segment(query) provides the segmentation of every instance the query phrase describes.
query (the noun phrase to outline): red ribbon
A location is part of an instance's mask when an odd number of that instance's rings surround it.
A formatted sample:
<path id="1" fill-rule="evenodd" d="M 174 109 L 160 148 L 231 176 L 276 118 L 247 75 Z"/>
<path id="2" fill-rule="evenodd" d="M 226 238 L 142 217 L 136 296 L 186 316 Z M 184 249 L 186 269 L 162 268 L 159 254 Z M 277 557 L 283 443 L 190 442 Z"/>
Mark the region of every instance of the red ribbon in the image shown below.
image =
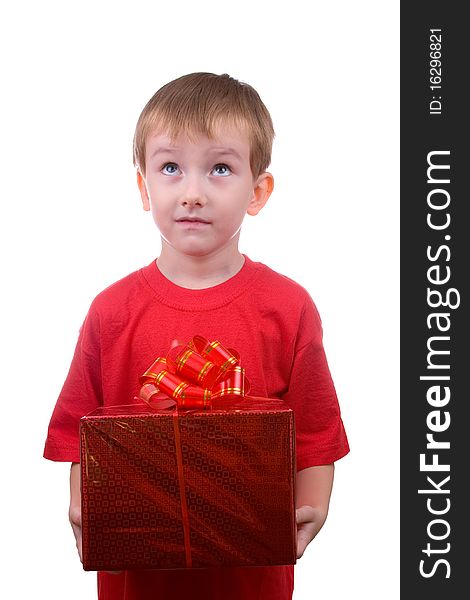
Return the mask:
<path id="1" fill-rule="evenodd" d="M 186 345 L 179 345 L 172 349 L 166 357 L 158 357 L 140 379 L 141 386 L 140 397 L 154 409 L 164 409 L 176 405 L 177 409 L 212 409 L 213 400 L 228 396 L 245 396 L 249 390 L 249 383 L 245 376 L 245 370 L 240 365 L 240 356 L 234 349 L 227 349 L 217 341 L 210 342 L 202 336 L 197 335 Z"/>
<path id="2" fill-rule="evenodd" d="M 140 397 L 154 409 L 158 410 L 174 407 L 173 422 L 175 436 L 176 458 L 180 493 L 186 564 L 188 568 L 192 568 L 189 515 L 187 506 L 179 424 L 178 419 L 178 409 L 212 409 L 214 399 L 237 396 L 244 397 L 249 390 L 249 383 L 245 376 L 245 370 L 240 365 L 240 356 L 235 350 L 227 349 L 217 341 L 210 342 L 202 336 L 197 335 L 186 345 L 179 345 L 173 348 L 166 357 L 158 357 L 151 366 L 140 378 L 141 387 Z"/>

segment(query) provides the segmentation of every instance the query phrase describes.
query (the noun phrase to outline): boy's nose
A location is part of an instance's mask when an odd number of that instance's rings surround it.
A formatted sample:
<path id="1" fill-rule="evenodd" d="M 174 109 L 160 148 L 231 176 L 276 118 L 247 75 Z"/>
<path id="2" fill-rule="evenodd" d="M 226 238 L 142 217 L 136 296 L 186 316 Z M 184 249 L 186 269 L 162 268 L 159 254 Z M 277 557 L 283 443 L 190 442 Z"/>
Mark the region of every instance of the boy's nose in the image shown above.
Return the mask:
<path id="1" fill-rule="evenodd" d="M 202 188 L 201 182 L 197 181 L 193 179 L 194 180 L 189 181 L 183 192 L 181 196 L 180 201 L 183 206 L 193 206 L 197 205 L 204 206 L 207 200 L 203 189 Z"/>
<path id="2" fill-rule="evenodd" d="M 181 204 L 184 206 L 192 207 L 193 206 L 199 206 L 197 205 L 203 206 L 205 203 L 202 196 L 198 195 L 185 195 L 185 196 L 181 198 Z"/>

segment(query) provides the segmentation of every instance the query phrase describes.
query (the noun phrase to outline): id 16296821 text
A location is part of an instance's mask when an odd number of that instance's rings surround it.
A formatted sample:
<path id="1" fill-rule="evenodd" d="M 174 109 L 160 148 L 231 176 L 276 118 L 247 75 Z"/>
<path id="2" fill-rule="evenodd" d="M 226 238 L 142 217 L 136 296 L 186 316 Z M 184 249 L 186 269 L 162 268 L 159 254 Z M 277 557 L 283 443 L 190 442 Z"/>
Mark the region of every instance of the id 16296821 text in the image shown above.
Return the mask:
<path id="1" fill-rule="evenodd" d="M 429 113 L 432 115 L 440 115 L 442 112 L 442 72 L 442 34 L 441 29 L 430 29 L 429 42 L 429 75 L 430 89 L 432 96 L 429 105 Z"/>

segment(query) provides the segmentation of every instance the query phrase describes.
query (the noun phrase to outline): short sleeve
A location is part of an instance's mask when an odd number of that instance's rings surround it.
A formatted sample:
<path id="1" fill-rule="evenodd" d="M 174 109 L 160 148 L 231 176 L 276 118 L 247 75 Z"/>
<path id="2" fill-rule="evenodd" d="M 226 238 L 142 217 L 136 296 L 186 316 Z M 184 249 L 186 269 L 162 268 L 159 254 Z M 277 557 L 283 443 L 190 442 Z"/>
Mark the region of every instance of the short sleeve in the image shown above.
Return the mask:
<path id="1" fill-rule="evenodd" d="M 288 390 L 283 398 L 294 409 L 296 428 L 297 471 L 308 467 L 333 463 L 349 452 L 348 441 L 341 417 L 339 404 L 323 347 L 321 321 L 315 306 L 309 296 L 302 315 Z"/>
<path id="2" fill-rule="evenodd" d="M 44 452 L 44 457 L 51 460 L 60 461 L 80 462 L 79 425 L 81 417 L 87 414 L 102 404 L 101 366 L 100 361 L 100 336 L 99 317 L 91 307 L 81 328 L 71 364 L 68 374 L 54 409 L 50 422 Z"/>

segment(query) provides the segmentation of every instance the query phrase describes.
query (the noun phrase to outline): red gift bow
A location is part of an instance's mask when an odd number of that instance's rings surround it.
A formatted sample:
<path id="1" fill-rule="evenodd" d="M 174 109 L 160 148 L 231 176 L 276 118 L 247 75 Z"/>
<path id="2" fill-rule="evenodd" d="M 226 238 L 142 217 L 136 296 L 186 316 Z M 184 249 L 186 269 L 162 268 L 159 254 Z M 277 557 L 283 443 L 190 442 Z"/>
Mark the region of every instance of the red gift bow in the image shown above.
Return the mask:
<path id="1" fill-rule="evenodd" d="M 149 404 L 152 408 L 161 409 L 173 406 L 184 409 L 212 409 L 212 400 L 226 396 L 239 396 L 244 397 L 249 391 L 249 383 L 245 376 L 245 369 L 239 365 L 240 359 L 239 353 L 232 349 L 227 349 L 217 341 L 210 342 L 202 336 L 197 335 L 186 345 L 180 345 L 173 348 L 166 357 L 158 357 L 151 366 L 140 378 L 141 388 L 139 397 Z"/>

